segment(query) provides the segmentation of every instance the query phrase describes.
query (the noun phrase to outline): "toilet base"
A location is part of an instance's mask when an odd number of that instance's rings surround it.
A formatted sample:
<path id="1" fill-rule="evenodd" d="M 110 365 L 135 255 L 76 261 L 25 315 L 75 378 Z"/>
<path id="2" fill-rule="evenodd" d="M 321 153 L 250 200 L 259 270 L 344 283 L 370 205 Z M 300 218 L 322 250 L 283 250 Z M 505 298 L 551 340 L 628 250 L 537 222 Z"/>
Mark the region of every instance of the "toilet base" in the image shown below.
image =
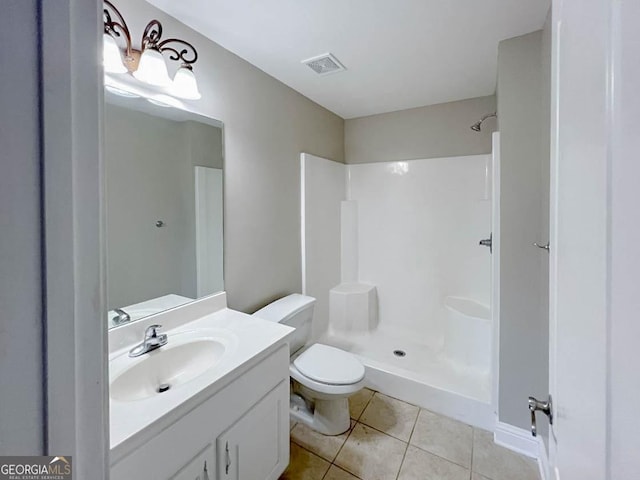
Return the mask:
<path id="1" fill-rule="evenodd" d="M 343 397 L 329 400 L 323 399 L 317 399 L 310 401 L 297 393 L 291 393 L 290 400 L 290 416 L 293 421 L 299 422 L 320 433 L 330 436 L 339 435 L 349 430 L 350 426 L 349 406 L 347 397 Z"/>

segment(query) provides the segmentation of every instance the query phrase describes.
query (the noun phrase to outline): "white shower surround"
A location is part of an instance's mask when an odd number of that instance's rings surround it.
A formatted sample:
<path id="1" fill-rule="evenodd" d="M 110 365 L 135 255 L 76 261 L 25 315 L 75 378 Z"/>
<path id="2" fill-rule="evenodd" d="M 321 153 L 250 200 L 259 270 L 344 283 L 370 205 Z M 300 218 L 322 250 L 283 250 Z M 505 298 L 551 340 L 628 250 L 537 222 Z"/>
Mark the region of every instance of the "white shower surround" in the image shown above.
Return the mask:
<path id="1" fill-rule="evenodd" d="M 490 299 L 490 258 L 488 250 L 478 246 L 478 240 L 489 236 L 491 229 L 491 206 L 485 174 L 490 157 L 485 155 L 396 162 L 373 163 L 347 166 L 349 174 L 348 187 L 350 199 L 356 201 L 358 206 L 358 280 L 377 285 L 380 304 L 380 330 L 392 330 L 394 335 L 406 333 L 433 348 L 441 347 L 445 327 L 439 320 L 439 312 L 446 296 L 465 297 L 488 306 Z"/>
<path id="2" fill-rule="evenodd" d="M 491 302 L 491 259 L 488 249 L 478 246 L 478 241 L 489 236 L 491 229 L 491 155 L 484 155 L 351 165 L 344 165 L 303 154 L 303 264 L 305 293 L 318 298 L 316 339 L 358 354 L 365 364 L 370 385 L 383 392 L 485 428 L 493 427 L 491 373 L 492 329 L 489 306 Z M 375 285 L 378 293 L 379 321 L 375 330 L 346 332 L 330 328 L 328 290 L 345 279 L 345 264 L 356 265 L 358 281 Z M 340 217 L 340 203 L 346 198 L 357 205 L 356 230 Z M 355 237 L 357 260 L 346 254 Z M 405 351 L 407 356 L 397 357 L 392 353 L 396 348 Z M 343 233 L 336 239 L 336 230 Z"/>

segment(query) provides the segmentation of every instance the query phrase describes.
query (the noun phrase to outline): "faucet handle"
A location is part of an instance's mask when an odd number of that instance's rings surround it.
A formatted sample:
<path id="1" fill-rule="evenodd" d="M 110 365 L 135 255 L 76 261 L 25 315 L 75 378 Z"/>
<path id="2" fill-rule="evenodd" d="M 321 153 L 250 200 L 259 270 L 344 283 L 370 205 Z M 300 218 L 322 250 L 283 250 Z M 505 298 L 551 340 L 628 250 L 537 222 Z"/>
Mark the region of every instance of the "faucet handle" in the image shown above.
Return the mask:
<path id="1" fill-rule="evenodd" d="M 131 321 L 131 318 L 129 314 L 122 309 L 120 308 L 115 308 L 114 311 L 117 315 L 112 319 L 115 325 L 120 325 Z"/>
<path id="2" fill-rule="evenodd" d="M 158 332 L 157 332 L 161 327 L 162 329 L 162 325 L 157 324 L 153 324 L 146 328 L 145 333 L 145 338 L 154 338 L 158 337 Z"/>

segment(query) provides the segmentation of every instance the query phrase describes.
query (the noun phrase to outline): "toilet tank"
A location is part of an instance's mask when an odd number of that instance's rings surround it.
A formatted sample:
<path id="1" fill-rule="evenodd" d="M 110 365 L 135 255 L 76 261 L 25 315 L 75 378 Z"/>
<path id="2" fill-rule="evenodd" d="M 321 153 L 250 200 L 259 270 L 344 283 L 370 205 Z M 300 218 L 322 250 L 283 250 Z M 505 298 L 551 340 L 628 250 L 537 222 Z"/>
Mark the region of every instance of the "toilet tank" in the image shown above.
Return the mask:
<path id="1" fill-rule="evenodd" d="M 291 355 L 303 347 L 310 338 L 312 329 L 313 311 L 316 300 L 315 298 L 299 294 L 292 294 L 273 302 L 252 314 L 255 316 L 267 320 L 285 324 L 296 329 L 290 341 L 290 349 Z"/>

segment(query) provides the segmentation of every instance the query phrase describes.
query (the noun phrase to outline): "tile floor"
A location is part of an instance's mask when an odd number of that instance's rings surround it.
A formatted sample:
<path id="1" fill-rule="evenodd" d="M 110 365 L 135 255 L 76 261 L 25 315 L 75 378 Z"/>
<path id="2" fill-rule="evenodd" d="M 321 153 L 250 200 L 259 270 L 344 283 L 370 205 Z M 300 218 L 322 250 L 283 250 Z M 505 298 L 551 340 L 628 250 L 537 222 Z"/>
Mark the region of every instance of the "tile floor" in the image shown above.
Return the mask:
<path id="1" fill-rule="evenodd" d="M 320 434 L 301 424 L 291 424 L 291 459 L 287 471 L 281 476 L 281 480 L 539 480 L 537 462 L 494 444 L 492 434 L 373 391 L 365 389 L 350 398 L 351 429 L 340 436 L 328 437 Z"/>

